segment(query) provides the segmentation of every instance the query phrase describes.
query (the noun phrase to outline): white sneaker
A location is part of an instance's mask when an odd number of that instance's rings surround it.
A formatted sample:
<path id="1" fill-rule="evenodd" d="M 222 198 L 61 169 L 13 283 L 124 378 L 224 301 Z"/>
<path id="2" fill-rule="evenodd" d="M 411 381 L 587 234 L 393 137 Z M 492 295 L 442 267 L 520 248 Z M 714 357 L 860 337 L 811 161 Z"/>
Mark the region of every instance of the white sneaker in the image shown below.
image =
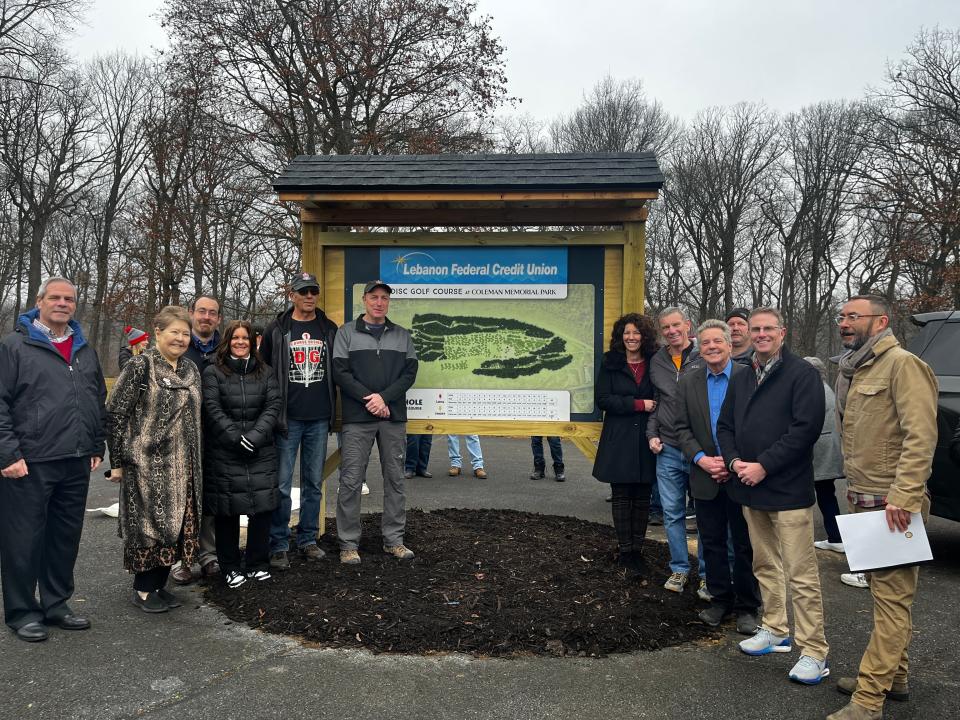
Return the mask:
<path id="1" fill-rule="evenodd" d="M 245 583 L 247 578 L 239 572 L 235 571 L 226 573 L 225 580 L 229 588 L 236 588 Z"/>
<path id="2" fill-rule="evenodd" d="M 361 495 L 368 495 L 370 494 L 370 490 L 366 482 L 365 481 L 362 485 L 361 491 Z"/>
<path id="3" fill-rule="evenodd" d="M 688 582 L 688 573 L 678 572 L 673 572 L 663 585 L 664 589 L 673 592 L 682 593 Z"/>
<path id="4" fill-rule="evenodd" d="M 869 584 L 864 573 L 842 573 L 840 577 L 841 582 L 852 587 L 863 588 L 868 588 Z"/>
<path id="5" fill-rule="evenodd" d="M 771 653 L 781 653 L 790 652 L 792 648 L 791 640 L 789 636 L 784 637 L 775 635 L 766 628 L 759 627 L 756 633 L 752 637 L 740 642 L 738 647 L 746 654 L 756 656 L 765 655 Z"/>
<path id="6" fill-rule="evenodd" d="M 799 660 L 790 671 L 788 674 L 789 679 L 803 684 L 812 685 L 819 684 L 823 678 L 830 675 L 830 671 L 827 660 L 820 661 L 810 656 L 802 655 Z"/>
<path id="7" fill-rule="evenodd" d="M 271 575 L 268 571 L 264 570 L 256 570 L 258 571 L 249 572 L 245 575 L 249 579 L 259 581 L 263 581 L 271 579 Z"/>
<path id="8" fill-rule="evenodd" d="M 814 541 L 814 548 L 822 550 L 830 550 L 839 553 L 845 553 L 843 542 L 834 543 L 827 540 Z"/>

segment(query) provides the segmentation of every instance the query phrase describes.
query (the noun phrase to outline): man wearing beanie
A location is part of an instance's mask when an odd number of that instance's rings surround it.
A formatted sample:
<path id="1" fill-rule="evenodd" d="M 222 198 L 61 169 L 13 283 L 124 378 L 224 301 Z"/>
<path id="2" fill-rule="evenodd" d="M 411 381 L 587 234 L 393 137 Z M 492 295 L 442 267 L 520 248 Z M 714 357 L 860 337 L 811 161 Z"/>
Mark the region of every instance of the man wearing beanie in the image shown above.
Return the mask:
<path id="1" fill-rule="evenodd" d="M 725 320 L 730 329 L 733 350 L 731 359 L 736 363 L 748 366 L 752 365 L 754 354 L 749 332 L 749 321 L 750 309 L 742 307 L 736 307 L 729 311 Z"/>

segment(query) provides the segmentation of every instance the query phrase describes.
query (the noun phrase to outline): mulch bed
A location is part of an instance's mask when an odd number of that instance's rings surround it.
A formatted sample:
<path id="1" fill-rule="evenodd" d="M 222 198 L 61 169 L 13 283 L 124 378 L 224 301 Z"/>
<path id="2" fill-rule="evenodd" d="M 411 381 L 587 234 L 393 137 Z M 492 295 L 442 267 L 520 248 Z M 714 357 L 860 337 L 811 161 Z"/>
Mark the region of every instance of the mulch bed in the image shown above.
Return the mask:
<path id="1" fill-rule="evenodd" d="M 339 564 L 335 536 L 329 532 L 319 543 L 329 556 L 316 564 L 291 555 L 292 568 L 264 582 L 249 581 L 235 590 L 218 581 L 207 585 L 207 599 L 229 618 L 267 632 L 296 636 L 319 646 L 363 648 L 375 652 L 412 653 L 458 652 L 501 657 L 528 654 L 583 657 L 662 648 L 716 635 L 697 620 L 696 578 L 682 595 L 662 590 L 670 558 L 666 544 L 648 541 L 643 552 L 652 567 L 662 569 L 646 580 L 627 580 L 616 564 L 614 531 L 608 526 L 577 519 L 506 510 L 448 509 L 430 512 L 408 510 L 405 543 L 418 554 L 412 561 L 399 562 L 381 551 L 378 513 L 362 517 L 361 565 L 352 569 Z"/>

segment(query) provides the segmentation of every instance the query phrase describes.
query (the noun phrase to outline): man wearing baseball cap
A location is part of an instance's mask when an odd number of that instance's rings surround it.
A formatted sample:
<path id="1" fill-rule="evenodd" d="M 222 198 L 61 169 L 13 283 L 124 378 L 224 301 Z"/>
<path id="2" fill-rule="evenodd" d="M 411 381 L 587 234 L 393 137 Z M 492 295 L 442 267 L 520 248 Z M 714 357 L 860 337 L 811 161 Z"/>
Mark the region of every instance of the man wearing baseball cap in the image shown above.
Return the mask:
<path id="1" fill-rule="evenodd" d="M 725 321 L 730 329 L 733 349 L 731 359 L 736 363 L 752 367 L 753 357 L 753 349 L 749 332 L 749 321 L 750 309 L 742 307 L 735 307 L 728 312 Z"/>
<path id="2" fill-rule="evenodd" d="M 382 522 L 383 551 L 399 560 L 411 559 L 415 554 L 404 545 L 405 518 L 404 465 L 406 446 L 406 392 L 414 383 L 419 366 L 410 332 L 390 321 L 387 316 L 392 288 L 380 279 L 366 283 L 362 296 L 365 312 L 338 330 L 333 350 L 333 374 L 342 396 L 342 435 L 340 485 L 337 497 L 337 526 L 341 564 L 358 565 L 361 561 L 358 549 L 361 534 L 360 515 L 360 493 L 374 439 L 378 443 L 384 487 Z"/>
<path id="3" fill-rule="evenodd" d="M 325 462 L 329 429 L 336 407 L 335 388 L 330 376 L 330 359 L 337 327 L 318 306 L 320 288 L 316 275 L 301 270 L 291 278 L 289 296 L 292 306 L 281 313 L 265 328 L 260 347 L 261 356 L 270 366 L 278 381 L 283 401 L 277 432 L 277 446 L 279 453 L 278 481 L 281 501 L 273 514 L 270 533 L 270 566 L 278 570 L 289 569 L 290 518 L 292 510 L 291 492 L 297 453 L 301 451 L 301 489 L 299 522 L 296 529 L 297 552 L 307 561 L 318 561 L 325 556 L 317 544 L 321 506 L 322 470 Z"/>

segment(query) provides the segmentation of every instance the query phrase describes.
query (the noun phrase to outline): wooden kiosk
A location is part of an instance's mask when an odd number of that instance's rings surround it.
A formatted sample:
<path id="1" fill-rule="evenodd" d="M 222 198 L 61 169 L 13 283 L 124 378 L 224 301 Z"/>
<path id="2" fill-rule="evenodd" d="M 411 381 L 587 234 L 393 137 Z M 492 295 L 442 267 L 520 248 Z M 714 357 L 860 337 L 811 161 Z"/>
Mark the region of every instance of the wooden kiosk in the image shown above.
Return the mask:
<path id="1" fill-rule="evenodd" d="M 356 317 L 356 283 L 381 277 L 369 255 L 397 249 L 406 248 L 409 255 L 426 255 L 438 249 L 455 254 L 457 248 L 525 248 L 534 253 L 541 248 L 567 248 L 571 278 L 589 266 L 597 321 L 591 347 L 595 359 L 606 349 L 613 322 L 626 311 L 642 311 L 644 304 L 644 263 L 647 202 L 656 199 L 664 180 L 653 153 L 599 154 L 356 156 L 298 156 L 273 184 L 280 200 L 301 205 L 303 267 L 321 280 L 321 307 L 340 326 Z M 539 435 L 567 437 L 589 457 L 594 457 L 601 427 L 599 411 L 593 408 L 562 420 L 429 418 L 408 420 L 408 432 L 424 434 Z M 337 466 L 339 454 L 331 457 L 324 469 L 324 479 Z M 544 227 L 588 227 L 579 231 L 529 230 Z M 520 300 L 511 304 L 521 318 L 527 306 Z M 592 390 L 595 366 L 583 369 Z M 497 232 L 479 231 L 484 227 L 497 228 Z M 456 308 L 455 299 L 443 301 Z"/>

